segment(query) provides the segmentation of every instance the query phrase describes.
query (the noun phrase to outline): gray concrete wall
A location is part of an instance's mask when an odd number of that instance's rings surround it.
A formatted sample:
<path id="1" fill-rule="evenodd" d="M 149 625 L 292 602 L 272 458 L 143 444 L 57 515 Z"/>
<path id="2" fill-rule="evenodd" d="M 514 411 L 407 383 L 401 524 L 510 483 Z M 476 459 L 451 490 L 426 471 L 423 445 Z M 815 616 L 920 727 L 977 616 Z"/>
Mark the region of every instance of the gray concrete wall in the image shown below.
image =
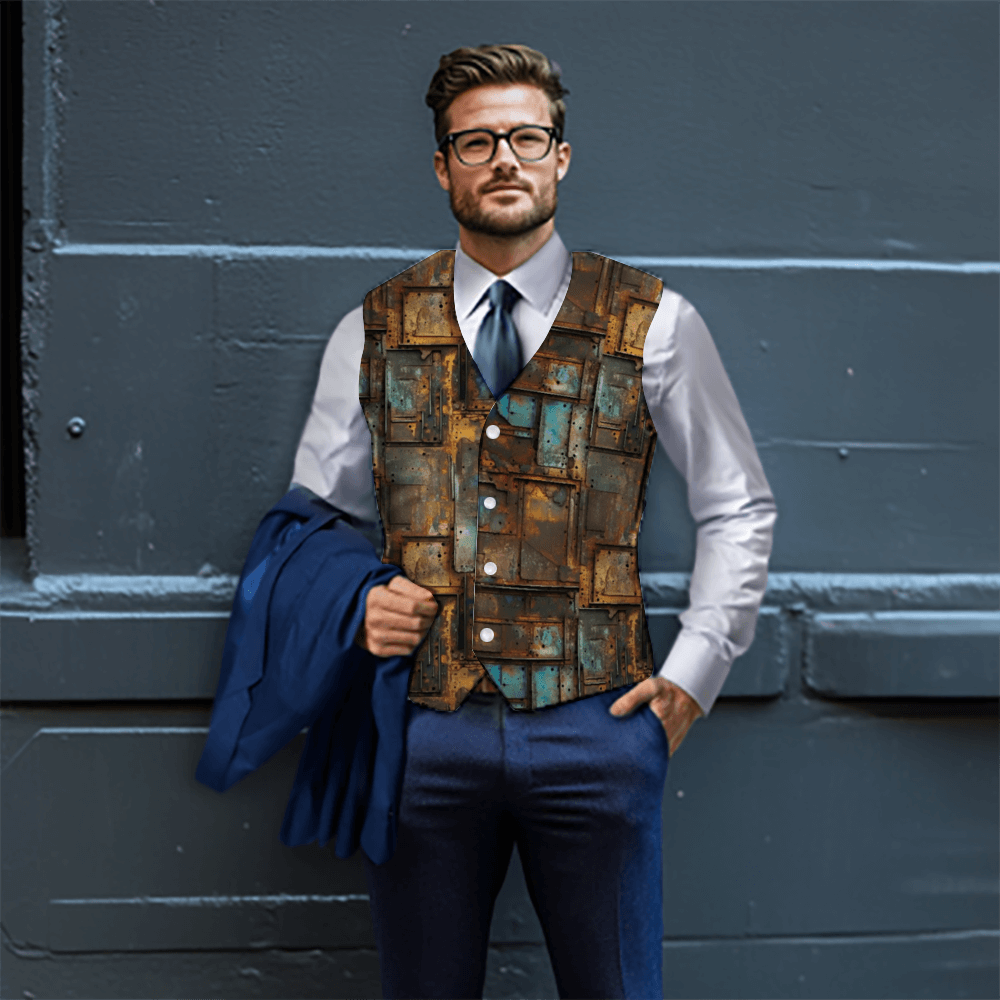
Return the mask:
<path id="1" fill-rule="evenodd" d="M 258 520 L 286 489 L 325 343 L 336 321 L 380 281 L 457 237 L 431 168 L 433 129 L 422 95 L 443 51 L 488 40 L 527 41 L 562 65 L 574 164 L 560 191 L 559 229 L 567 245 L 639 264 L 692 301 L 707 321 L 743 408 L 779 507 L 769 587 L 753 647 L 735 665 L 720 702 L 672 761 L 665 796 L 665 994 L 670 997 L 998 997 L 997 701 L 1000 666 L 998 531 L 998 6 L 994 3 L 552 3 L 24 3 L 25 236 L 23 346 L 29 527 L 25 543 L 4 539 L 2 589 L 3 997 L 378 997 L 379 981 L 360 855 L 343 862 L 316 845 L 288 850 L 277 837 L 302 738 L 222 797 L 194 782 L 236 576 Z M 684 483 L 661 451 L 654 465 L 639 550 L 653 642 L 662 659 L 676 634 L 695 548 Z M 493 922 L 487 997 L 555 996 L 553 977 L 515 855 Z"/>

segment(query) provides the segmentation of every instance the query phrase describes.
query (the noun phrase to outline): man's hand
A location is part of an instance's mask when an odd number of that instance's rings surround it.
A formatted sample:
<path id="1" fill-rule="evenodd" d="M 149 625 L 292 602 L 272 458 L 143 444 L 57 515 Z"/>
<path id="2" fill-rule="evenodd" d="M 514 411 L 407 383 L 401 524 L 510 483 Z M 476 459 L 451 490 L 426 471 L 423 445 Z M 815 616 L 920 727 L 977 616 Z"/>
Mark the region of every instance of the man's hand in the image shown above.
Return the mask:
<path id="1" fill-rule="evenodd" d="M 613 703 L 610 710 L 614 716 L 624 716 L 648 702 L 651 709 L 664 727 L 668 740 L 670 757 L 676 752 L 694 721 L 703 715 L 701 708 L 693 698 L 680 688 L 664 678 L 653 676 L 642 681 Z"/>
<path id="2" fill-rule="evenodd" d="M 400 574 L 393 577 L 388 584 L 372 587 L 367 595 L 365 617 L 355 638 L 356 643 L 377 656 L 410 655 L 424 639 L 440 609 L 432 593 Z"/>

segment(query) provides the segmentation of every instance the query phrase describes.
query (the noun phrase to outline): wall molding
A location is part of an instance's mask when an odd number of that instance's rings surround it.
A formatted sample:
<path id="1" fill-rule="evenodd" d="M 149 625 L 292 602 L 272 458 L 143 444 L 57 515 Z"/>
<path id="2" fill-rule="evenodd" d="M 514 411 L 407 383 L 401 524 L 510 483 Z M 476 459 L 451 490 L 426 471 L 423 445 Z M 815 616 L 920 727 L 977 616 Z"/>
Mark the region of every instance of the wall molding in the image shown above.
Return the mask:
<path id="1" fill-rule="evenodd" d="M 32 614 L 36 617 L 95 615 L 141 618 L 164 613 L 230 611 L 239 577 L 231 574 L 177 575 L 38 574 L 33 581 L 6 576 L 0 585 L 0 608 L 4 614 Z M 770 572 L 763 606 L 782 607 L 795 612 L 869 612 L 915 610 L 942 611 L 1000 611 L 1000 574 L 956 573 L 864 573 Z M 689 572 L 639 572 L 646 606 L 683 609 L 688 603 Z"/>
<path id="2" fill-rule="evenodd" d="M 798 687 L 798 677 L 816 695 L 850 698 L 893 697 L 980 698 L 1000 695 L 1000 576 L 983 574 L 862 574 L 772 573 L 750 647 L 729 674 L 720 694 L 731 697 L 776 698 Z M 215 692 L 237 577 L 38 576 L 33 584 L 0 587 L 0 656 L 5 666 L 0 682 L 0 698 L 8 702 L 97 700 L 102 701 L 211 699 Z M 664 662 L 681 628 L 680 616 L 688 605 L 689 573 L 651 573 L 642 575 L 648 630 L 656 660 Z"/>
<path id="3" fill-rule="evenodd" d="M 51 249 L 56 256 L 100 256 L 209 258 L 215 260 L 307 260 L 314 259 L 419 261 L 442 249 L 373 246 L 276 245 L 58 242 Z M 785 257 L 770 258 L 695 256 L 613 256 L 626 265 L 641 268 L 674 268 L 741 270 L 805 270 L 906 271 L 969 274 L 1000 274 L 1000 261 L 950 261 L 868 258 L 807 258 Z"/>

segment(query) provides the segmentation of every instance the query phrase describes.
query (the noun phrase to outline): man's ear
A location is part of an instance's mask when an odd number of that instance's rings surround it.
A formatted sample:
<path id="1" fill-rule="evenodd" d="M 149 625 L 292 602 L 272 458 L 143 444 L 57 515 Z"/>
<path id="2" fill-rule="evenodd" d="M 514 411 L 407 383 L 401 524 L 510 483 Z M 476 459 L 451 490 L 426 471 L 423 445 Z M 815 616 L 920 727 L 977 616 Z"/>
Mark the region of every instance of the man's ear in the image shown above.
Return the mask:
<path id="1" fill-rule="evenodd" d="M 561 142 L 557 148 L 557 180 L 562 181 L 568 171 L 571 157 L 571 145 L 567 142 Z"/>
<path id="2" fill-rule="evenodd" d="M 433 165 L 439 183 L 443 190 L 450 191 L 450 176 L 448 170 L 448 164 L 445 154 L 439 150 L 434 153 Z"/>

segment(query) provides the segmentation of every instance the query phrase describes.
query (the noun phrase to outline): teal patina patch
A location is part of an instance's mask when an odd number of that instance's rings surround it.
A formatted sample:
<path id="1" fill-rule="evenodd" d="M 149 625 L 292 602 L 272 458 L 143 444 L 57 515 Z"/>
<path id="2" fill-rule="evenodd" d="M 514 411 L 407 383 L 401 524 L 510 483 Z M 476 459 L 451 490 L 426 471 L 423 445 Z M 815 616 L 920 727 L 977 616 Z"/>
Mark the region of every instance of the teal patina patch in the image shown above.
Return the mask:
<path id="1" fill-rule="evenodd" d="M 561 468 L 566 468 L 572 411 L 572 405 L 568 402 L 559 401 L 543 403 L 538 435 L 537 460 L 539 466 Z"/>
<path id="2" fill-rule="evenodd" d="M 513 393 L 506 393 L 497 403 L 497 409 L 500 413 L 512 426 L 530 428 L 534 426 L 536 411 L 536 401 L 534 397 Z"/>
<path id="3" fill-rule="evenodd" d="M 607 680 L 607 665 L 616 663 L 617 655 L 617 626 L 612 624 L 592 624 L 596 614 L 584 612 L 579 621 L 578 656 L 585 682 Z"/>
<path id="4" fill-rule="evenodd" d="M 549 658 L 560 658 L 563 654 L 563 639 L 561 626 L 555 625 L 536 626 L 531 652 L 538 656 Z"/>
<path id="5" fill-rule="evenodd" d="M 490 677 L 501 691 L 506 698 L 512 700 L 525 698 L 525 684 L 524 667 L 519 665 L 508 665 L 502 666 L 497 663 L 484 663 L 483 665 Z"/>
<path id="6" fill-rule="evenodd" d="M 532 665 L 533 708 L 539 708 L 559 703 L 559 668 L 555 665 Z"/>
<path id="7" fill-rule="evenodd" d="M 625 390 L 620 386 L 609 384 L 607 377 L 602 377 L 600 383 L 597 395 L 597 408 L 604 417 L 610 421 L 619 422 L 623 419 L 625 407 Z"/>
<path id="8" fill-rule="evenodd" d="M 402 413 L 414 413 L 417 407 L 414 390 L 417 384 L 413 378 L 394 378 L 392 368 L 388 366 L 385 379 L 386 395 L 392 409 Z"/>
<path id="9" fill-rule="evenodd" d="M 575 365 L 553 362 L 550 366 L 545 382 L 545 387 L 548 391 L 575 396 L 580 394 L 580 369 Z"/>

